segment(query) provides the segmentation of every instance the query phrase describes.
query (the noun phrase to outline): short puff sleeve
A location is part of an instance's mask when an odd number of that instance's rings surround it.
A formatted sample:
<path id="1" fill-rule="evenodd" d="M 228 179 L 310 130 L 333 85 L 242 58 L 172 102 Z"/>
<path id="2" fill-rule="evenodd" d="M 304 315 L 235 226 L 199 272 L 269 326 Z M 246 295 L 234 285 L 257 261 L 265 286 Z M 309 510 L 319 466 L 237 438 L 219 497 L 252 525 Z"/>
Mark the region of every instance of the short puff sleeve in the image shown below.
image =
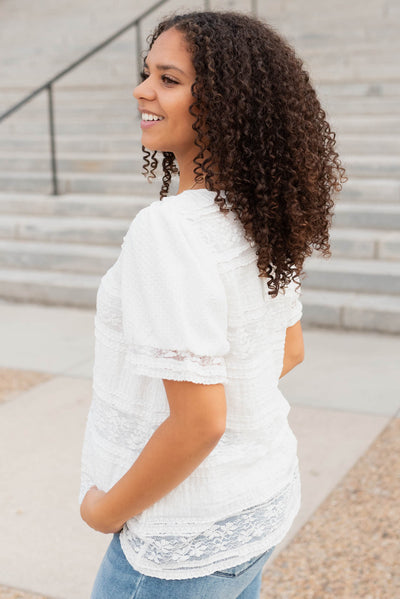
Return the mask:
<path id="1" fill-rule="evenodd" d="M 224 358 L 230 347 L 227 337 L 227 303 L 225 291 L 214 256 L 191 221 L 173 207 L 156 202 L 141 210 L 134 219 L 124 241 L 121 256 L 121 295 L 124 338 L 127 345 L 128 359 L 138 374 L 152 377 L 206 384 L 227 383 L 226 365 Z"/>

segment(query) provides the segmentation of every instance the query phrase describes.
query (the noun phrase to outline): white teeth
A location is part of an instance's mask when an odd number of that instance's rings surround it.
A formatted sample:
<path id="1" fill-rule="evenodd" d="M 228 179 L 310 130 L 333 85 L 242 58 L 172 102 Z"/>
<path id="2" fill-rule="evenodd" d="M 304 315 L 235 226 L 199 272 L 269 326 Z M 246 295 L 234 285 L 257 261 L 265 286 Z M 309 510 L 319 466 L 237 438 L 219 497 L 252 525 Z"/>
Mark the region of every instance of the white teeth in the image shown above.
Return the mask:
<path id="1" fill-rule="evenodd" d="M 150 121 L 161 120 L 165 117 L 158 116 L 151 114 L 146 113 L 142 113 L 142 120 L 146 121 Z"/>

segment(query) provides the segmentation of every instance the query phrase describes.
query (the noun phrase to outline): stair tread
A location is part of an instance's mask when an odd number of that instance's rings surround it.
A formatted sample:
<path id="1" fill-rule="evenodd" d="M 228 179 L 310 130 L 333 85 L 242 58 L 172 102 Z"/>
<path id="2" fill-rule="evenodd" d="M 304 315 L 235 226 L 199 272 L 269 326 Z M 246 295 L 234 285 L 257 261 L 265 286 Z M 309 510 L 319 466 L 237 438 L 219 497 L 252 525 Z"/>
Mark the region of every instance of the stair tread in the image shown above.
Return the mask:
<path id="1" fill-rule="evenodd" d="M 113 180 L 122 178 L 134 182 L 141 182 L 145 183 L 146 181 L 144 176 L 140 174 L 122 173 L 107 173 L 99 172 L 91 173 L 67 171 L 58 172 L 59 181 L 68 178 L 83 179 L 89 177 L 95 177 L 96 179 Z M 43 171 L 39 172 L 29 171 L 18 171 L 18 178 L 20 179 L 24 178 L 43 179 L 48 179 L 51 175 L 51 171 Z M 0 178 L 9 178 L 13 175 L 8 171 L 0 171 Z"/>
<path id="2" fill-rule="evenodd" d="M 395 229 L 391 230 L 383 229 L 370 229 L 364 228 L 360 229 L 348 227 L 333 227 L 331 231 L 331 237 L 335 239 L 362 240 L 400 240 L 400 231 Z"/>
<path id="3" fill-rule="evenodd" d="M 76 216 L 50 215 L 42 215 L 0 214 L 0 221 L 8 223 L 22 224 L 29 223 L 29 222 L 38 224 L 43 223 L 51 225 L 57 225 L 61 227 L 71 226 L 75 229 L 86 229 L 89 223 L 94 226 L 98 225 L 101 227 L 115 228 L 119 229 L 123 226 L 129 226 L 132 221 L 132 218 L 122 218 L 100 217 L 87 216 L 83 218 Z"/>
<path id="4" fill-rule="evenodd" d="M 95 160 L 102 159 L 113 159 L 117 160 L 126 159 L 135 159 L 139 158 L 143 155 L 139 150 L 131 152 L 99 151 L 83 151 L 85 152 L 57 150 L 57 159 Z M 12 157 L 22 159 L 47 159 L 49 156 L 49 150 L 26 151 L 14 150 L 11 149 L 6 151 L 0 151 L 0 160 L 3 159 Z"/>
<path id="5" fill-rule="evenodd" d="M 390 214 L 400 214 L 400 206 L 393 203 L 385 202 L 378 202 L 374 204 L 366 202 L 350 202 L 352 201 L 340 202 L 340 199 L 335 205 L 335 212 L 340 213 L 349 213 L 353 212 L 358 214 L 362 213 L 383 214 L 381 213 Z"/>
<path id="6" fill-rule="evenodd" d="M 317 302 L 330 305 L 349 305 L 361 308 L 375 309 L 377 311 L 391 310 L 400 313 L 400 302 L 398 296 L 387 294 L 373 294 L 369 293 L 311 289 L 303 287 L 301 299 L 303 304 L 309 304 Z M 80 285 L 86 288 L 93 288 L 97 287 L 102 276 L 85 273 L 75 273 L 37 270 L 11 269 L 0 268 L 0 281 L 25 282 L 34 282 L 49 285 L 61 285 L 70 286 Z"/>
<path id="7" fill-rule="evenodd" d="M 381 259 L 372 259 L 340 258 L 333 257 L 327 260 L 322 257 L 310 257 L 305 260 L 304 269 L 307 273 L 307 269 L 322 271 L 347 272 L 356 272 L 362 274 L 374 274 L 374 276 L 387 275 L 400 276 L 400 263 Z"/>
<path id="8" fill-rule="evenodd" d="M 97 201 L 106 203 L 110 203 L 112 201 L 113 197 L 119 201 L 135 202 L 135 200 L 139 200 L 139 194 L 132 195 L 126 194 L 127 195 L 119 194 L 108 194 L 106 198 L 97 194 L 83 193 L 68 193 L 56 196 L 38 192 L 28 192 L 0 191 L 0 200 L 13 198 L 20 199 L 44 200 L 58 202 L 65 200 L 72 201 L 86 200 L 91 201 Z"/>
<path id="9" fill-rule="evenodd" d="M 400 304 L 399 297 L 395 295 L 385 294 L 377 294 L 349 291 L 338 291 L 321 289 L 305 288 L 302 293 L 301 300 L 303 304 L 310 303 L 314 303 L 318 302 L 323 304 L 335 306 L 346 305 L 350 305 L 362 308 L 374 309 L 381 312 L 388 310 L 395 311 L 400 314 Z"/>
<path id="10" fill-rule="evenodd" d="M 26 269 L 2 268 L 0 270 L 0 281 L 27 282 L 37 282 L 51 286 L 55 284 L 60 285 L 70 286 L 79 284 L 83 287 L 92 288 L 98 286 L 102 275 L 98 275 L 87 273 L 75 273 L 52 271 Z"/>
<path id="11" fill-rule="evenodd" d="M 118 255 L 121 249 L 112 246 L 88 244 L 54 242 L 50 241 L 36 241 L 26 240 L 0 239 L 0 249 L 4 251 L 8 249 L 15 251 L 23 251 L 38 252 L 49 251 L 52 255 L 59 254 L 71 254 L 79 256 L 83 254 L 88 256 L 105 257 L 113 257 Z"/>

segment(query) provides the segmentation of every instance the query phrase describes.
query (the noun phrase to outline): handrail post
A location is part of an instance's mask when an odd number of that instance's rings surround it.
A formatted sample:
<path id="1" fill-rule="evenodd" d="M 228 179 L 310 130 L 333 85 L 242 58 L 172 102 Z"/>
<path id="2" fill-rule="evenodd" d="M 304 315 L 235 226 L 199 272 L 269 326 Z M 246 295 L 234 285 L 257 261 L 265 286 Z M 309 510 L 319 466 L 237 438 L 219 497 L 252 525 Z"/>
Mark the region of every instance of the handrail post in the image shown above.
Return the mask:
<path id="1" fill-rule="evenodd" d="M 210 0 L 204 0 L 204 10 L 208 11 L 209 9 L 210 11 Z"/>
<path id="2" fill-rule="evenodd" d="M 52 175 L 53 193 L 55 195 L 59 195 L 58 191 L 57 170 L 56 158 L 55 137 L 54 115 L 53 104 L 53 99 L 52 84 L 47 85 L 48 95 L 49 121 L 50 142 Z"/>
<path id="3" fill-rule="evenodd" d="M 251 7 L 252 5 L 251 11 L 253 15 L 253 16 L 257 17 L 258 10 L 257 1 L 258 0 L 252 0 Z"/>

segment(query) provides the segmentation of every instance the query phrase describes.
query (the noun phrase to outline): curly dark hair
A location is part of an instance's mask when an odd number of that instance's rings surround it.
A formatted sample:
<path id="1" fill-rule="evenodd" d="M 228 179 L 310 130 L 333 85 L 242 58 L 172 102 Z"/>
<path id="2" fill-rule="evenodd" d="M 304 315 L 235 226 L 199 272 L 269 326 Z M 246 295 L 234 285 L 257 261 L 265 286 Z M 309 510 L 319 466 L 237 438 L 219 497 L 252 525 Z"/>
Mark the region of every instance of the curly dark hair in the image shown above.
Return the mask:
<path id="1" fill-rule="evenodd" d="M 234 211 L 243 225 L 245 238 L 256 246 L 259 276 L 266 277 L 270 295 L 274 297 L 293 280 L 299 285 L 305 258 L 315 249 L 330 257 L 329 231 L 333 214 L 333 192 L 339 192 L 347 179 L 335 148 L 335 134 L 331 129 L 308 74 L 294 50 L 272 27 L 258 19 L 240 13 L 201 11 L 174 15 L 163 20 L 149 38 L 149 49 L 162 33 L 173 27 L 183 33 L 191 53 L 196 76 L 192 89 L 193 102 L 188 112 L 197 117 L 193 125 L 197 137 L 195 143 L 199 150 L 195 160 L 195 182 L 204 179 L 205 188 L 216 192 L 215 201 L 223 213 Z M 163 152 L 163 174 L 160 200 L 168 194 L 172 174 L 178 170 L 172 152 Z M 144 148 L 144 175 L 153 179 L 158 165 L 157 152 L 151 153 Z"/>

